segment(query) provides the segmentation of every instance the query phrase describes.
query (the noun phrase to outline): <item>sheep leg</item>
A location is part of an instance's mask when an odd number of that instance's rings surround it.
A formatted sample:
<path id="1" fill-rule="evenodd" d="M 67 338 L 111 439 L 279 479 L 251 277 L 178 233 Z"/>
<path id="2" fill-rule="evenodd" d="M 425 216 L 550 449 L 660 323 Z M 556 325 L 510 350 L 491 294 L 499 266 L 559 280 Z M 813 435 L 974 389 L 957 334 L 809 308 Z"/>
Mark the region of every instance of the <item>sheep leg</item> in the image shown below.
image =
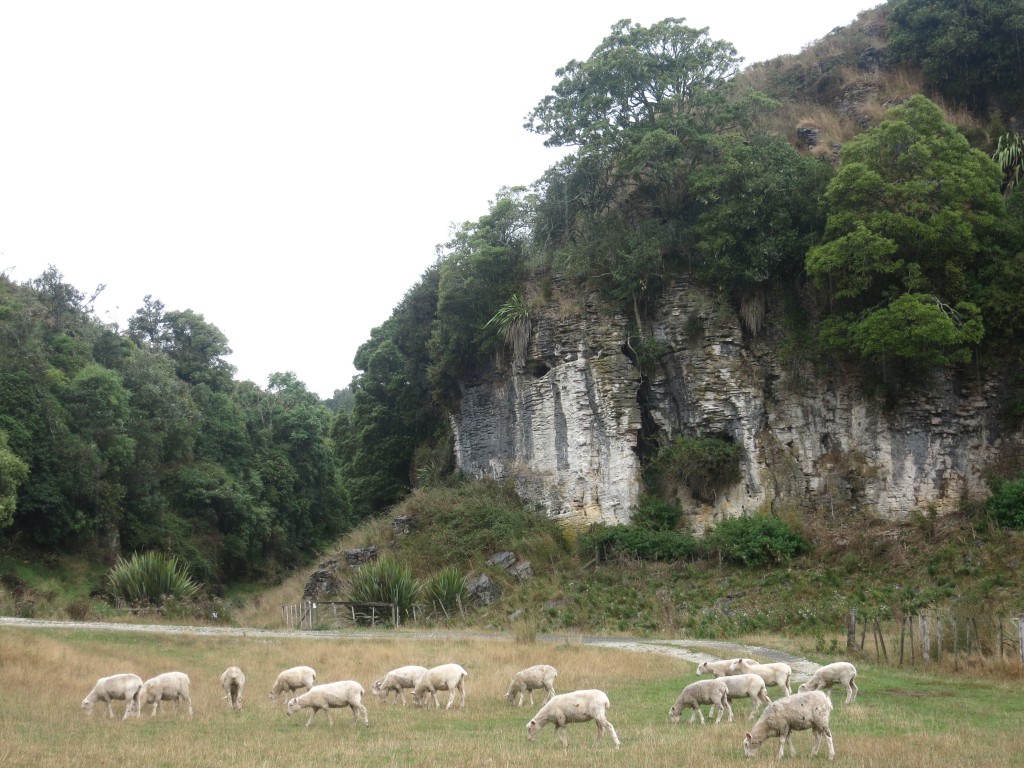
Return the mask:
<path id="1" fill-rule="evenodd" d="M 568 747 L 567 738 L 567 731 L 564 723 L 561 724 L 555 723 L 555 733 L 562 745 L 566 751 Z"/>
<path id="2" fill-rule="evenodd" d="M 353 716 L 353 722 L 358 724 L 359 716 L 360 712 L 362 715 L 365 723 L 368 727 L 368 717 L 366 707 L 358 703 L 354 703 L 350 705 Z"/>
<path id="3" fill-rule="evenodd" d="M 108 712 L 108 717 L 113 720 L 114 716 L 111 699 L 108 696 L 105 700 L 107 706 Z"/>
<path id="4" fill-rule="evenodd" d="M 555 690 L 553 684 L 545 682 L 545 687 L 546 693 L 544 701 L 545 705 L 555 694 Z"/>
<path id="5" fill-rule="evenodd" d="M 528 692 L 529 694 L 531 707 L 535 706 L 533 694 L 533 689 L 529 689 Z"/>
<path id="6" fill-rule="evenodd" d="M 687 724 L 693 724 L 695 719 L 699 714 L 700 720 L 701 725 L 705 725 L 705 719 L 701 710 L 699 704 L 692 704 L 693 712 Z"/>
<path id="7" fill-rule="evenodd" d="M 616 749 L 620 749 L 620 741 L 614 728 L 610 722 L 605 717 L 597 718 L 598 730 L 598 742 L 606 729 L 610 734 Z"/>
<path id="8" fill-rule="evenodd" d="M 851 679 L 846 685 L 847 693 L 847 697 L 845 703 L 849 704 L 855 701 L 857 695 L 858 689 L 855 682 Z"/>

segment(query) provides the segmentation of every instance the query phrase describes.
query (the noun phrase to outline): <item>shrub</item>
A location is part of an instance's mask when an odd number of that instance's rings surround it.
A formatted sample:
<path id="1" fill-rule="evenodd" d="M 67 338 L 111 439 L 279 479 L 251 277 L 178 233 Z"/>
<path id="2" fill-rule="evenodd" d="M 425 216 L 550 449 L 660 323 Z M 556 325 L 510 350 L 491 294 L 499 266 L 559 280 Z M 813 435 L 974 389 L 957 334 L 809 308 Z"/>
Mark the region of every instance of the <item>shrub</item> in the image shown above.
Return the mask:
<path id="1" fill-rule="evenodd" d="M 657 531 L 631 526 L 598 526 L 580 539 L 581 552 L 595 551 L 599 560 L 605 560 L 618 555 L 632 556 L 643 560 L 670 562 L 694 555 L 697 551 L 697 544 L 694 538 L 688 533 L 669 531 Z"/>
<path id="2" fill-rule="evenodd" d="M 422 589 L 423 596 L 428 600 L 432 608 L 437 608 L 447 616 L 460 609 L 464 598 L 468 595 L 466 579 L 457 567 L 451 566 L 431 575 L 424 583 Z"/>
<path id="3" fill-rule="evenodd" d="M 996 523 L 1003 527 L 1013 529 L 1024 529 L 1024 475 L 1013 482 L 995 482 L 993 490 L 993 494 L 986 503 L 986 508 Z"/>
<path id="4" fill-rule="evenodd" d="M 390 557 L 386 557 L 362 566 L 353 576 L 350 586 L 348 599 L 353 602 L 370 603 L 378 602 L 396 604 L 400 617 L 406 618 L 410 616 L 420 593 L 420 585 L 414 578 L 409 568 Z M 370 614 L 363 616 L 357 611 L 357 618 L 369 620 Z"/>
<path id="5" fill-rule="evenodd" d="M 793 557 L 808 551 L 809 545 L 802 535 L 778 518 L 764 515 L 723 520 L 704 540 L 705 547 L 711 552 L 716 552 L 726 559 L 749 566 L 763 566 L 768 564 L 789 562 Z"/>
<path id="6" fill-rule="evenodd" d="M 669 531 L 674 530 L 678 523 L 681 513 L 680 507 L 676 504 L 651 495 L 643 495 L 640 500 L 632 520 L 635 526 L 652 531 Z"/>
<path id="7" fill-rule="evenodd" d="M 740 480 L 740 461 L 742 457 L 741 447 L 722 437 L 703 437 L 697 438 L 681 436 L 662 448 L 652 464 L 652 470 L 661 480 L 684 484 L 697 499 L 708 502 L 713 501 L 718 491 Z"/>
<path id="8" fill-rule="evenodd" d="M 187 599 L 195 597 L 199 593 L 200 587 L 190 576 L 187 567 L 180 563 L 176 557 L 157 552 L 151 551 L 140 554 L 136 552 L 129 561 L 121 557 L 106 576 L 111 595 L 133 605 L 142 604 L 160 604 L 167 596 Z"/>

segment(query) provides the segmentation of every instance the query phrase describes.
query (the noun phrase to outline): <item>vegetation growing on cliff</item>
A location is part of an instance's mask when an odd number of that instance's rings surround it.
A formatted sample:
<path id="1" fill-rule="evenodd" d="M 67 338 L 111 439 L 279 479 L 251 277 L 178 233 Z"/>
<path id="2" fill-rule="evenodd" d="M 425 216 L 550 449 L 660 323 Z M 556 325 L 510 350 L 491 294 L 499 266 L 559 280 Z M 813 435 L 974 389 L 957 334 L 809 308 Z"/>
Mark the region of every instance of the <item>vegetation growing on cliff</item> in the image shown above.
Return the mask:
<path id="1" fill-rule="evenodd" d="M 206 585 L 275 578 L 334 536 L 447 476 L 453 447 L 446 413 L 458 406 L 464 385 L 509 360 L 520 370 L 531 316 L 561 298 L 558 286 L 578 286 L 629 318 L 627 352 L 646 377 L 657 369 L 662 342 L 649 334 L 650 315 L 669 277 L 684 275 L 703 284 L 737 312 L 750 336 L 764 334 L 768 301 L 785 302 L 790 333 L 810 342 L 800 352 L 824 368 L 851 361 L 864 372 L 883 371 L 890 388 L 974 363 L 975 376 L 998 366 L 1016 392 L 1024 369 L 1019 341 L 1024 325 L 1024 204 L 1014 139 L 1004 129 L 1019 96 L 1019 25 L 992 26 L 1016 5 L 1008 0 L 974 0 L 953 10 L 938 0 L 897 0 L 868 14 L 862 29 L 837 32 L 799 56 L 742 71 L 733 46 L 673 18 L 645 27 L 620 20 L 586 61 L 571 61 L 556 72 L 554 90 L 528 114 L 526 128 L 571 151 L 529 189 L 500 189 L 487 212 L 457 229 L 436 260 L 356 354 L 357 376 L 345 398 L 352 409 L 331 410 L 290 373 L 275 374 L 266 389 L 233 379 L 227 338 L 193 309 L 169 310 L 149 296 L 124 330 L 98 322 L 89 300 L 54 269 L 23 285 L 0 277 L 0 524 L 12 540 L 49 551 L 85 546 L 112 552 L 158 550 L 175 555 Z M 707 499 L 736 476 L 737 446 L 706 444 L 693 434 L 648 468 L 683 479 L 697 499 Z M 603 551 L 658 552 L 658 560 L 686 557 L 692 543 L 655 526 L 637 526 L 646 533 L 612 534 Z M 825 105 L 843 130 L 813 129 L 814 140 L 796 140 L 794 115 Z M 928 45 L 929 30 L 947 12 L 955 17 L 949 40 L 986 42 L 954 53 Z M 891 106 L 883 75 L 892 54 L 906 72 Z M 858 90 L 870 79 L 874 94 L 851 105 L 846 72 L 855 71 Z M 857 58 L 843 45 L 869 35 L 872 56 Z M 972 115 L 948 106 L 968 92 Z M 1021 397 L 1003 410 L 1019 418 Z"/>

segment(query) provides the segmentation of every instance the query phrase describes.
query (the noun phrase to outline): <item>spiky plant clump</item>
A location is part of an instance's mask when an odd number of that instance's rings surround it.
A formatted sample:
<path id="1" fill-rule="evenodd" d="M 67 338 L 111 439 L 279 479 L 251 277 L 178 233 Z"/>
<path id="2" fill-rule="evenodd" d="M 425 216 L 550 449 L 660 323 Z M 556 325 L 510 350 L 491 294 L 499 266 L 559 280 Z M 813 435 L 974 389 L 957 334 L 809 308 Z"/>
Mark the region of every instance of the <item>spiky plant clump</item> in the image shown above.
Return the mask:
<path id="1" fill-rule="evenodd" d="M 486 323 L 484 327 L 495 326 L 512 353 L 513 366 L 519 371 L 525 366 L 526 352 L 531 333 L 530 314 L 530 305 L 520 294 L 513 294 L 498 310 L 492 318 Z"/>
<path id="2" fill-rule="evenodd" d="M 129 561 L 121 557 L 106 576 L 111 595 L 130 604 L 160 604 L 167 595 L 182 599 L 194 598 L 199 592 L 201 586 L 193 581 L 186 566 L 178 561 L 176 557 L 159 552 L 134 553 Z"/>
<path id="3" fill-rule="evenodd" d="M 451 566 L 431 575 L 423 585 L 423 594 L 432 607 L 439 610 L 448 616 L 459 610 L 468 593 L 466 579 L 457 567 Z"/>
<path id="4" fill-rule="evenodd" d="M 364 565 L 357 571 L 352 579 L 349 590 L 349 598 L 350 602 L 375 603 L 391 603 L 397 606 L 400 616 L 404 618 L 410 616 L 420 594 L 420 586 L 408 567 L 389 557 L 384 557 L 377 561 Z"/>

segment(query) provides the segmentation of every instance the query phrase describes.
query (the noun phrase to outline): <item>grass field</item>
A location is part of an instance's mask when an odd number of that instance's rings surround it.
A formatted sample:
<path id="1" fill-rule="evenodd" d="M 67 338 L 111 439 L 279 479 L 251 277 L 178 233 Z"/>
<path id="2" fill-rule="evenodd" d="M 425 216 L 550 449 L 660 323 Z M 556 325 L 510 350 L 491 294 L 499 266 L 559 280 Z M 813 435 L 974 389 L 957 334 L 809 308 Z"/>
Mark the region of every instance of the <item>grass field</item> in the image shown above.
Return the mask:
<path id="1" fill-rule="evenodd" d="M 756 765 L 776 762 L 777 741 L 765 744 L 755 760 L 745 760 L 741 747 L 750 703 L 735 701 L 736 722 L 711 725 L 668 724 L 667 711 L 684 685 L 696 679 L 694 665 L 665 656 L 585 646 L 572 642 L 517 643 L 503 639 L 421 639 L 396 633 L 394 638 L 321 639 L 214 638 L 191 635 L 132 635 L 86 630 L 33 630 L 0 628 L 0 766 L 232 766 L 537 766 L 617 765 L 622 766 Z M 1018 680 L 933 676 L 859 664 L 861 692 L 855 705 L 844 706 L 841 691 L 835 692 L 832 724 L 838 764 L 850 766 L 1021 766 L 1024 693 Z M 613 703 L 608 715 L 623 743 L 617 752 L 607 737 L 595 747 L 596 728 L 591 724 L 568 726 L 569 749 L 563 752 L 549 725 L 534 744 L 526 741 L 525 724 L 541 704 L 516 709 L 503 696 L 514 672 L 538 662 L 558 667 L 557 691 L 601 687 Z M 119 720 L 124 705 L 115 705 L 116 719 L 108 719 L 102 703 L 88 716 L 79 705 L 98 677 L 131 670 L 144 678 L 169 670 L 186 671 L 192 679 L 193 718 L 168 706 L 157 715 Z M 366 687 L 370 727 L 353 724 L 349 710 L 335 710 L 333 729 L 320 713 L 306 729 L 307 710 L 287 718 L 284 696 L 275 706 L 267 695 L 280 669 L 305 663 L 318 669 L 318 682 L 355 678 Z M 369 690 L 372 681 L 391 668 L 408 664 L 432 665 L 453 661 L 469 670 L 467 708 L 447 711 L 382 704 Z M 248 676 L 242 712 L 229 711 L 218 683 L 220 672 L 236 663 Z M 810 733 L 794 735 L 798 755 L 786 764 L 809 764 Z M 814 764 L 827 763 L 823 749 Z"/>

